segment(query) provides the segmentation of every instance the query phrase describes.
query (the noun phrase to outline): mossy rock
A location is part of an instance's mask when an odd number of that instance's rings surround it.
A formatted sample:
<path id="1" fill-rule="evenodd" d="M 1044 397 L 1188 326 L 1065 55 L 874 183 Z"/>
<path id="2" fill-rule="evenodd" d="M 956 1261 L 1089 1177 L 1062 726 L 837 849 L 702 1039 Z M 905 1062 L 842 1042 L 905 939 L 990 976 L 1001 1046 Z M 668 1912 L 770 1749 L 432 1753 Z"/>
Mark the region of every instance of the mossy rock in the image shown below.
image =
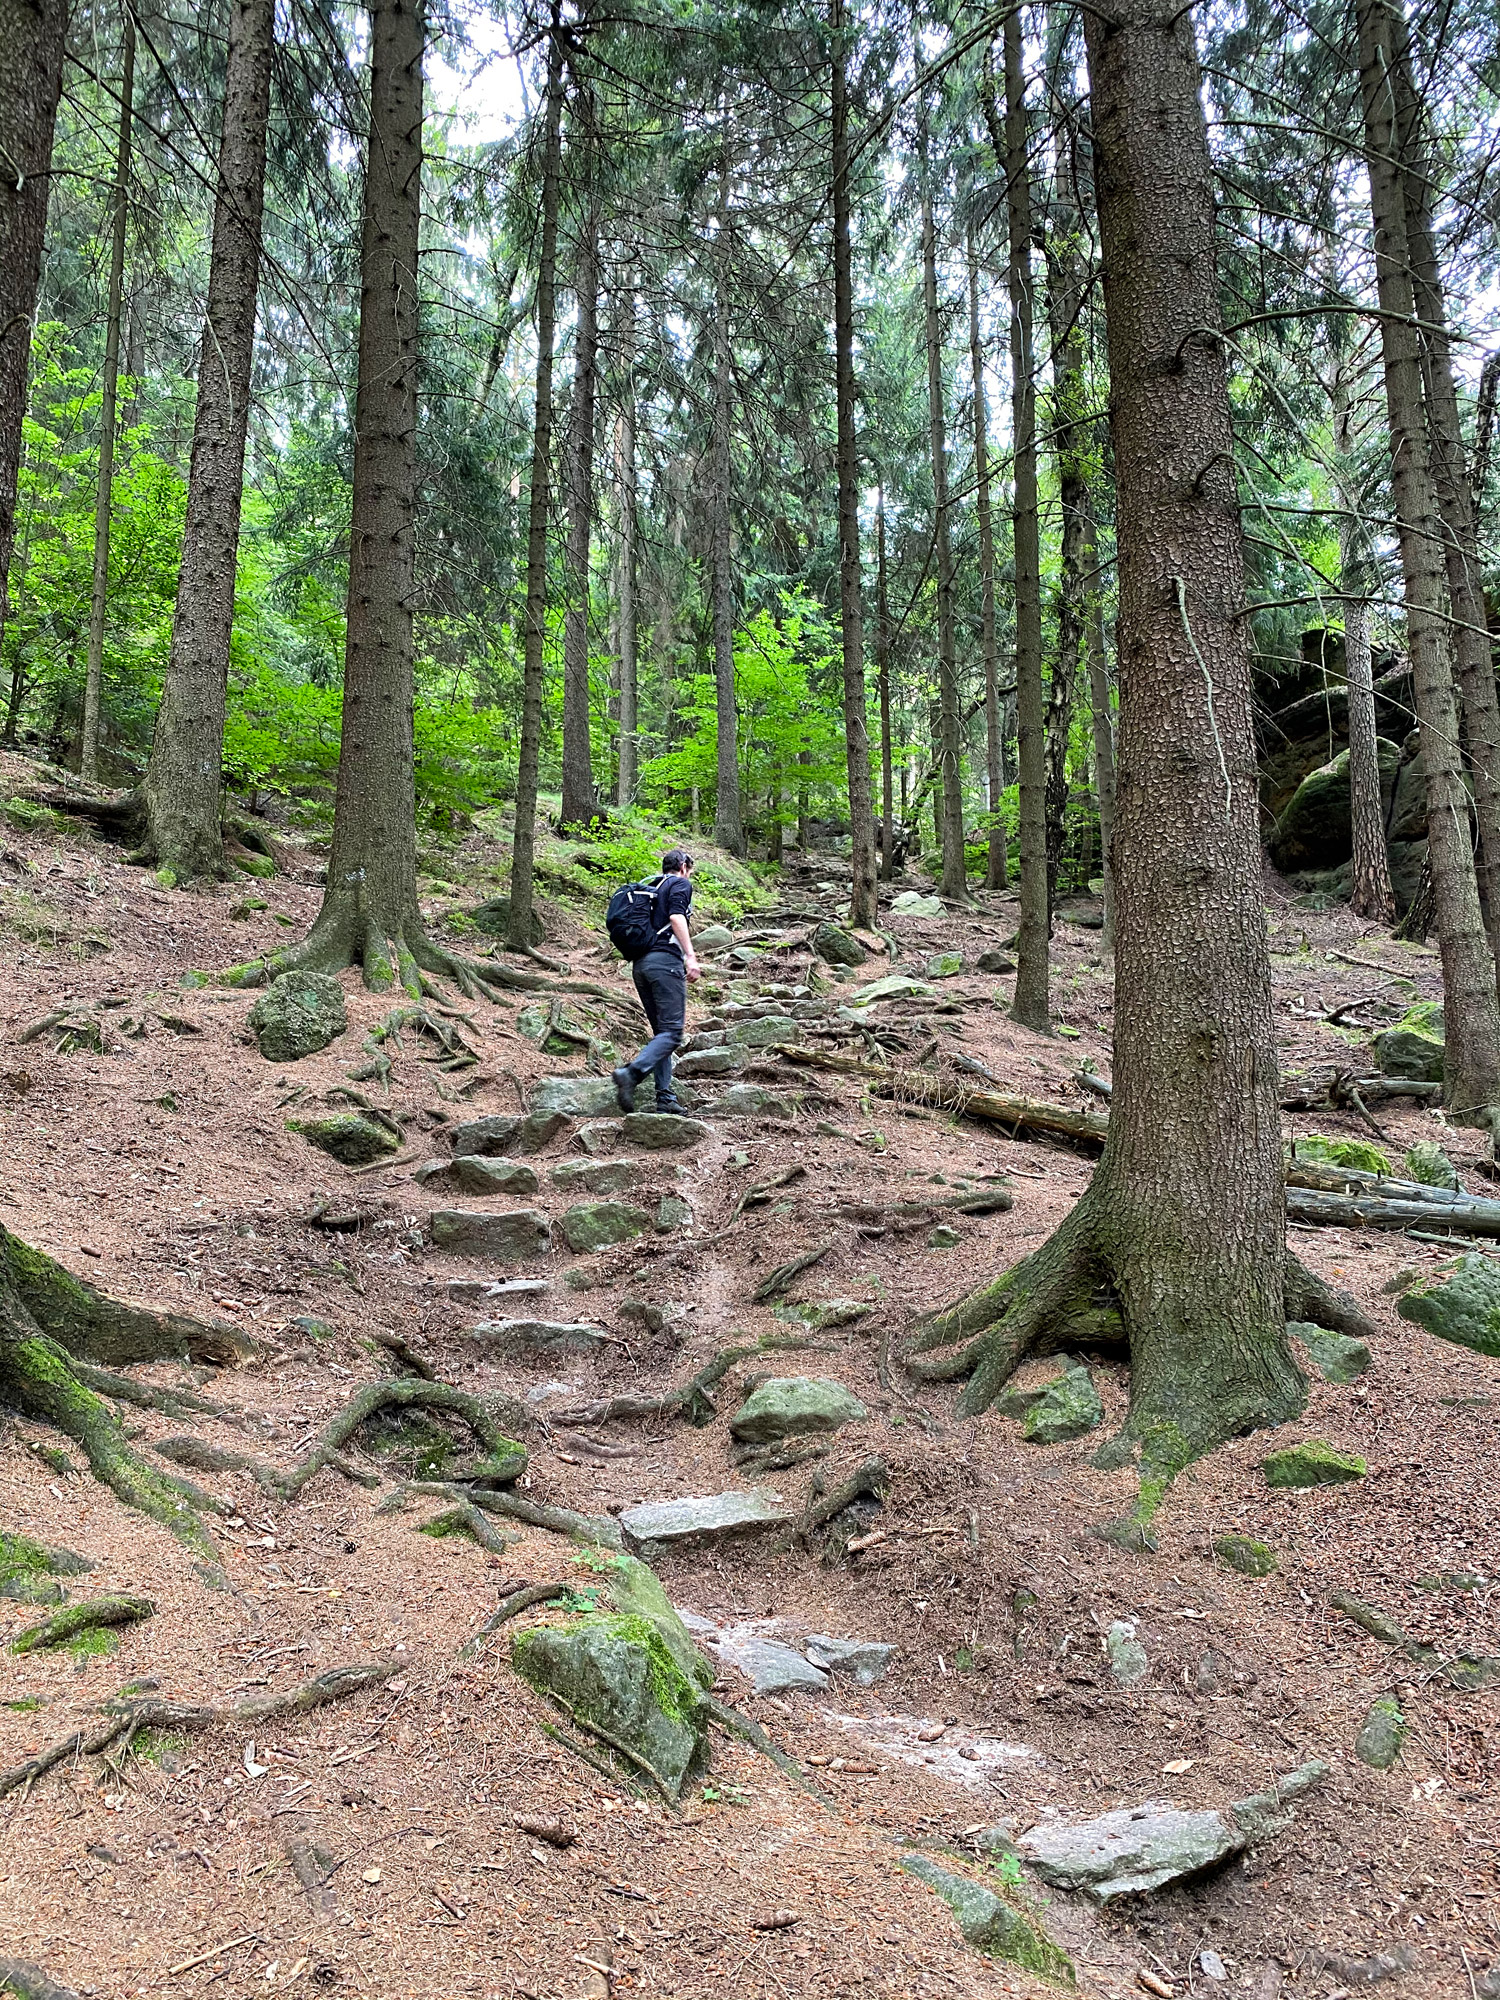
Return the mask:
<path id="1" fill-rule="evenodd" d="M 869 1410 L 841 1383 L 819 1378 L 770 1378 L 760 1383 L 730 1419 L 730 1434 L 740 1442 L 760 1444 L 803 1434 L 834 1432 L 848 1423 L 868 1418 Z"/>
<path id="2" fill-rule="evenodd" d="M 262 879 L 274 878 L 278 872 L 275 862 L 269 856 L 245 851 L 232 853 L 229 857 L 233 866 L 243 874 Z"/>
<path id="3" fill-rule="evenodd" d="M 19 1534 L 0 1530 L 0 1599 L 35 1604 L 59 1604 L 67 1593 L 54 1579 L 58 1576 L 84 1573 L 93 1566 L 88 1560 L 65 1550 L 51 1550 Z"/>
<path id="4" fill-rule="evenodd" d="M 965 1941 L 987 1956 L 1012 1963 L 1033 1974 L 1068 1987 L 1076 1986 L 1076 1974 L 1069 1956 L 1047 1936 L 1033 1916 L 1025 1913 L 991 1889 L 919 1852 L 907 1852 L 901 1856 L 901 1866 L 934 1890 L 951 1907 Z"/>
<path id="5" fill-rule="evenodd" d="M 651 1225 L 652 1217 L 644 1210 L 624 1202 L 604 1200 L 571 1206 L 559 1220 L 559 1228 L 570 1250 L 582 1254 L 609 1247 L 644 1233 Z"/>
<path id="6" fill-rule="evenodd" d="M 1293 1152 L 1297 1159 L 1328 1164 L 1383 1175 L 1391 1174 L 1391 1163 L 1387 1154 L 1379 1148 L 1361 1139 L 1311 1134 L 1296 1140 Z"/>
<path id="7" fill-rule="evenodd" d="M 1355 1755 L 1370 1768 L 1383 1771 L 1390 1769 L 1400 1755 L 1407 1727 L 1400 1705 L 1393 1697 L 1383 1696 L 1373 1703 L 1355 1741 Z"/>
<path id="8" fill-rule="evenodd" d="M 1453 1162 L 1441 1146 L 1431 1141 L 1422 1141 L 1410 1148 L 1404 1157 L 1403 1170 L 1406 1178 L 1411 1181 L 1457 1193 L 1462 1191 L 1459 1176 Z"/>
<path id="9" fill-rule="evenodd" d="M 1263 1461 L 1262 1468 L 1268 1484 L 1276 1488 L 1307 1488 L 1318 1485 L 1344 1483 L 1363 1478 L 1368 1470 L 1365 1459 L 1357 1455 L 1343 1453 L 1321 1439 L 1309 1441 L 1272 1453 Z"/>
<path id="10" fill-rule="evenodd" d="M 1477 1253 L 1465 1253 L 1411 1287 L 1398 1301 L 1397 1313 L 1437 1337 L 1486 1355 L 1500 1357 L 1500 1259 Z"/>
<path id="11" fill-rule="evenodd" d="M 1048 1444 L 1071 1440 L 1095 1430 L 1103 1423 L 1104 1411 L 1089 1369 L 1081 1363 L 1066 1370 L 1044 1386 L 1023 1416 L 1022 1435 L 1027 1441 Z"/>
<path id="12" fill-rule="evenodd" d="M 1309 1360 L 1326 1381 L 1347 1386 L 1369 1370 L 1372 1358 L 1368 1344 L 1356 1338 L 1336 1333 L 1312 1323 L 1288 1322 L 1288 1336 L 1304 1348 Z"/>
<path id="13" fill-rule="evenodd" d="M 339 981 L 329 974 L 292 970 L 278 975 L 251 1007 L 247 1021 L 256 1036 L 261 1055 L 272 1062 L 290 1062 L 320 1051 L 347 1030 L 348 1023 L 344 995 Z"/>
<path id="14" fill-rule="evenodd" d="M 813 950 L 825 963 L 852 968 L 862 965 L 869 958 L 869 952 L 851 932 L 836 924 L 825 921 L 817 927 L 812 940 Z"/>
<path id="15" fill-rule="evenodd" d="M 398 1133 L 360 1113 L 341 1113 L 322 1117 L 287 1121 L 287 1129 L 297 1133 L 341 1163 L 350 1166 L 371 1164 L 398 1151 L 402 1143 Z"/>
<path id="16" fill-rule="evenodd" d="M 1409 1009 L 1399 1022 L 1375 1037 L 1373 1046 L 1379 1069 L 1385 1075 L 1416 1081 L 1442 1082 L 1445 1047 L 1445 1017 L 1442 1003 L 1421 1001 Z"/>
<path id="17" fill-rule="evenodd" d="M 1275 1552 L 1266 1543 L 1238 1534 L 1226 1534 L 1215 1539 L 1213 1546 L 1215 1554 L 1229 1567 L 1248 1577 L 1263 1578 L 1274 1573 L 1277 1567 Z"/>

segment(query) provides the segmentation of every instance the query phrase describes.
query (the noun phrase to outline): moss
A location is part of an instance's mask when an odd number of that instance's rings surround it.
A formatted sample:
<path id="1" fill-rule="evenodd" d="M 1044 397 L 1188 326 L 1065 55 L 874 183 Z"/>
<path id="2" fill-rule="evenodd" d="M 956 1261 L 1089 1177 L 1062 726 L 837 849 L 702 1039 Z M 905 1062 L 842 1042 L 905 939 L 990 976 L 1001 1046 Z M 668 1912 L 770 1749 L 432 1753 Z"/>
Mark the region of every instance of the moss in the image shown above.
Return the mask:
<path id="1" fill-rule="evenodd" d="M 175 1770 L 188 1747 L 188 1738 L 184 1735 L 168 1731 L 148 1729 L 136 1734 L 131 1740 L 131 1748 L 137 1757 L 168 1772 Z"/>
<path id="2" fill-rule="evenodd" d="M 23 1536 L 0 1530 L 0 1585 L 15 1579 L 52 1574 L 52 1561 L 47 1549 Z"/>
<path id="3" fill-rule="evenodd" d="M 1291 1150 L 1295 1158 L 1389 1176 L 1392 1170 L 1389 1156 L 1378 1147 L 1360 1139 L 1327 1136 L 1314 1133 L 1296 1140 Z"/>
<path id="4" fill-rule="evenodd" d="M 41 1698 L 33 1696 L 7 1701 L 0 1705 L 13 1712 L 24 1713 L 32 1713 L 41 1710 L 45 1705 Z"/>
<path id="5" fill-rule="evenodd" d="M 60 1608 L 40 1624 L 22 1631 L 12 1642 L 10 1651 L 18 1656 L 63 1645 L 75 1652 L 81 1649 L 92 1652 L 113 1650 L 113 1641 L 106 1647 L 96 1643 L 107 1628 L 137 1622 L 154 1614 L 154 1605 L 147 1599 L 119 1596 L 93 1599 Z"/>
<path id="6" fill-rule="evenodd" d="M 82 1633 L 67 1643 L 65 1650 L 81 1666 L 92 1658 L 112 1656 L 118 1648 L 117 1634 L 99 1627 Z"/>
<path id="7" fill-rule="evenodd" d="M 703 1691 L 679 1664 L 655 1620 L 639 1613 L 597 1614 L 581 1621 L 586 1625 L 604 1629 L 621 1640 L 639 1645 L 647 1655 L 652 1696 L 662 1713 L 688 1727 L 694 1727 L 703 1701 Z"/>
<path id="8" fill-rule="evenodd" d="M 1365 1477 L 1367 1468 L 1365 1459 L 1357 1455 L 1342 1453 L 1324 1441 L 1315 1439 L 1271 1454 L 1263 1461 L 1262 1468 L 1269 1486 L 1280 1488 L 1305 1488 L 1323 1484 L 1342 1483 Z"/>
<path id="9" fill-rule="evenodd" d="M 274 878 L 278 872 L 275 863 L 270 857 L 246 852 L 241 852 L 230 856 L 233 866 L 243 873 L 258 878 Z"/>
<path id="10" fill-rule="evenodd" d="M 1227 1534 L 1216 1539 L 1213 1544 L 1215 1554 L 1229 1567 L 1248 1577 L 1261 1578 L 1271 1575 L 1277 1568 L 1276 1556 L 1268 1545 L 1252 1538 L 1237 1534 Z"/>

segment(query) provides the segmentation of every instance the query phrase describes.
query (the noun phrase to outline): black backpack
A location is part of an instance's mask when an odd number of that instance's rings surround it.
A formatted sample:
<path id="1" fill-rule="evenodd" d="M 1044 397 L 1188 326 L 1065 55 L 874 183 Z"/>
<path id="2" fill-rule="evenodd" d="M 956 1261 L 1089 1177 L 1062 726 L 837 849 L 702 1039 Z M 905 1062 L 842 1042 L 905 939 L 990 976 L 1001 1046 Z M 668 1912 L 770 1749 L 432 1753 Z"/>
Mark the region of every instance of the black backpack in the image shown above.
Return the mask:
<path id="1" fill-rule="evenodd" d="M 658 884 L 637 882 L 622 886 L 614 892 L 607 907 L 605 925 L 611 941 L 624 959 L 633 962 L 645 956 L 658 941 L 663 928 L 658 915 Z"/>

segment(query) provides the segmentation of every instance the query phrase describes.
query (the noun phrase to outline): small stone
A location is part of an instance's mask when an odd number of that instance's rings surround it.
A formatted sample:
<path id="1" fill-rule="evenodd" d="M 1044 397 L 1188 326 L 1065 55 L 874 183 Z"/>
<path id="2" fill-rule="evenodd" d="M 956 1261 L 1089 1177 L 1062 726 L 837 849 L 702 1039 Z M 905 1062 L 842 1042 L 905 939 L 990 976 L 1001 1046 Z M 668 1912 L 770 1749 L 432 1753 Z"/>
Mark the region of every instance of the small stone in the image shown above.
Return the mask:
<path id="1" fill-rule="evenodd" d="M 964 964 L 962 952 L 950 951 L 929 956 L 925 962 L 925 974 L 930 979 L 945 979 L 957 976 L 963 972 Z"/>
<path id="2" fill-rule="evenodd" d="M 942 917 L 945 913 L 945 905 L 937 896 L 925 896 L 916 891 L 905 891 L 892 900 L 891 909 L 893 915 L 920 917 Z"/>
<path id="3" fill-rule="evenodd" d="M 551 1250 L 551 1230 L 547 1218 L 540 1211 L 529 1209 L 499 1212 L 450 1209 L 434 1211 L 429 1224 L 434 1247 L 459 1250 L 475 1255 L 495 1257 L 499 1262 L 524 1263 Z"/>
<path id="4" fill-rule="evenodd" d="M 608 1337 L 603 1329 L 589 1323 L 554 1322 L 536 1319 L 509 1318 L 479 1322 L 472 1330 L 473 1338 L 507 1349 L 568 1349 L 593 1352 L 607 1343 Z"/>
<path id="5" fill-rule="evenodd" d="M 690 1204 L 683 1197 L 669 1193 L 662 1196 L 658 1205 L 656 1220 L 657 1233 L 665 1234 L 677 1231 L 690 1231 L 694 1222 L 694 1214 Z"/>
<path id="6" fill-rule="evenodd" d="M 1309 1440 L 1304 1443 L 1270 1454 L 1261 1465 L 1268 1484 L 1277 1488 L 1305 1488 L 1323 1484 L 1342 1483 L 1365 1477 L 1367 1470 L 1366 1460 L 1360 1456 L 1342 1453 L 1322 1440 Z"/>
<path id="7" fill-rule="evenodd" d="M 613 1082 L 610 1076 L 577 1075 L 541 1078 L 530 1089 L 530 1105 L 532 1114 L 560 1113 L 567 1117 L 593 1117 L 618 1111 L 619 1107 Z M 654 1084 L 648 1079 L 641 1085 L 641 1095 L 654 1102 Z"/>
<path id="8" fill-rule="evenodd" d="M 841 926 L 825 921 L 818 926 L 813 935 L 812 943 L 815 954 L 826 963 L 853 968 L 862 965 L 870 954 L 856 937 Z"/>
<path id="9" fill-rule="evenodd" d="M 518 1161 L 479 1155 L 460 1155 L 453 1160 L 447 1172 L 454 1183 L 465 1192 L 478 1194 L 497 1193 L 517 1197 L 535 1194 L 539 1187 L 539 1177 L 534 1169 Z"/>
<path id="10" fill-rule="evenodd" d="M 758 1490 L 640 1504 L 621 1513 L 619 1524 L 628 1544 L 648 1554 L 780 1527 L 791 1520 L 790 1512 L 769 1492 Z"/>
<path id="11" fill-rule="evenodd" d="M 1228 1970 L 1222 1957 L 1210 1947 L 1203 1947 L 1198 1954 L 1198 1966 L 1206 1977 L 1217 1982 L 1224 1982 L 1228 1977 Z"/>
<path id="12" fill-rule="evenodd" d="M 1229 1567 L 1248 1577 L 1263 1578 L 1275 1572 L 1277 1565 L 1275 1554 L 1266 1543 L 1238 1534 L 1226 1534 L 1215 1539 L 1212 1545 L 1217 1556 Z"/>
<path id="13" fill-rule="evenodd" d="M 891 999 L 933 997 L 934 989 L 929 983 L 901 974 L 891 974 L 855 991 L 850 1000 L 851 1007 L 864 1008 Z"/>
<path id="14" fill-rule="evenodd" d="M 722 1092 L 709 1108 L 713 1117 L 756 1115 L 790 1120 L 794 1108 L 789 1097 L 755 1084 L 735 1084 Z"/>
<path id="15" fill-rule="evenodd" d="M 849 1676 L 861 1687 L 870 1687 L 883 1677 L 896 1650 L 891 1644 L 810 1634 L 805 1643 L 806 1656 L 817 1666 L 825 1671 Z"/>
<path id="16" fill-rule="evenodd" d="M 597 1156 L 610 1154 L 620 1151 L 625 1145 L 623 1119 L 616 1118 L 612 1120 L 593 1121 L 580 1125 L 574 1135 L 577 1142 L 589 1153 Z"/>
<path id="17" fill-rule="evenodd" d="M 556 1136 L 567 1128 L 570 1119 L 566 1113 L 555 1111 L 534 1111 L 522 1120 L 514 1136 L 514 1149 L 519 1152 L 533 1155 L 544 1150 Z"/>
<path id="18" fill-rule="evenodd" d="M 1386 1696 L 1375 1699 L 1355 1740 L 1355 1754 L 1366 1765 L 1377 1770 L 1389 1770 L 1400 1755 L 1406 1732 L 1406 1723 L 1399 1703 L 1392 1697 Z"/>
<path id="19" fill-rule="evenodd" d="M 700 932 L 694 934 L 694 943 L 696 951 L 701 955 L 715 955 L 730 948 L 734 942 L 733 934 L 727 927 L 720 925 L 710 925 Z"/>
<path id="20" fill-rule="evenodd" d="M 773 1316 L 787 1323 L 800 1325 L 813 1330 L 823 1330 L 849 1325 L 872 1315 L 876 1309 L 872 1303 L 848 1299 L 804 1301 L 773 1307 Z"/>
<path id="21" fill-rule="evenodd" d="M 579 1254 L 602 1249 L 638 1236 L 651 1226 L 651 1218 L 646 1211 L 629 1204 L 611 1201 L 576 1204 L 560 1218 L 559 1227 L 569 1249 Z"/>
<path id="22" fill-rule="evenodd" d="M 934 1889 L 953 1911 L 964 1940 L 985 1955 L 1012 1963 L 1045 1979 L 1069 1987 L 1076 1985 L 1076 1975 L 1070 1958 L 1044 1932 L 1034 1918 L 1022 1913 L 997 1893 L 918 1851 L 901 1855 L 901 1867 Z"/>
<path id="23" fill-rule="evenodd" d="M 800 1042 L 802 1038 L 801 1026 L 784 1016 L 772 1015 L 734 1023 L 727 1032 L 730 1045 L 744 1049 L 771 1047 L 778 1044 Z"/>
<path id="24" fill-rule="evenodd" d="M 1136 1637 L 1135 1622 L 1130 1620 L 1117 1620 L 1110 1627 L 1106 1641 L 1106 1649 L 1112 1675 L 1121 1687 L 1133 1686 L 1149 1673 L 1149 1660 L 1144 1647 Z"/>
<path id="25" fill-rule="evenodd" d="M 977 969 L 982 973 L 994 975 L 1012 974 L 1018 970 L 1016 961 L 1003 951 L 992 949 L 980 954 L 977 961 Z"/>
<path id="26" fill-rule="evenodd" d="M 272 1062 L 294 1061 L 321 1050 L 346 1031 L 348 1023 L 343 991 L 338 979 L 324 973 L 292 971 L 278 975 L 249 1010 L 248 1024 L 255 1033 L 261 1055 Z"/>
<path id="27" fill-rule="evenodd" d="M 820 1378 L 772 1378 L 760 1383 L 730 1420 L 730 1433 L 738 1442 L 759 1444 L 797 1435 L 834 1432 L 848 1423 L 868 1418 L 869 1410 L 840 1383 Z"/>
<path id="28" fill-rule="evenodd" d="M 1489 1356 L 1500 1356 L 1500 1259 L 1478 1253 L 1465 1253 L 1416 1283 L 1398 1300 L 1397 1313 L 1437 1337 Z"/>
<path id="29" fill-rule="evenodd" d="M 295 1329 L 306 1337 L 318 1342 L 334 1339 L 337 1329 L 327 1320 L 317 1316 L 304 1314 L 293 1317 L 289 1323 Z"/>
<path id="30" fill-rule="evenodd" d="M 596 1195 L 610 1195 L 624 1192 L 639 1184 L 644 1174 L 640 1163 L 627 1159 L 600 1160 L 566 1161 L 550 1170 L 548 1178 L 558 1188 L 567 1192 L 584 1191 Z"/>
<path id="31" fill-rule="evenodd" d="M 931 1230 L 926 1240 L 929 1249 L 949 1249 L 957 1246 L 960 1241 L 959 1233 L 952 1225 L 940 1224 Z"/>
<path id="32" fill-rule="evenodd" d="M 297 1133 L 341 1163 L 350 1166 L 367 1165 L 399 1151 L 402 1142 L 398 1132 L 360 1113 L 342 1113 L 321 1117 L 287 1121 L 287 1129 Z"/>
<path id="33" fill-rule="evenodd" d="M 1459 1176 L 1451 1159 L 1440 1145 L 1431 1141 L 1421 1141 L 1408 1150 L 1404 1158 L 1403 1169 L 1407 1180 L 1457 1193 L 1462 1191 Z"/>
<path id="34" fill-rule="evenodd" d="M 743 1069 L 749 1058 L 743 1048 L 723 1046 L 706 1048 L 678 1056 L 674 1061 L 674 1078 L 699 1078 L 732 1075 Z"/>
<path id="35" fill-rule="evenodd" d="M 451 1298 L 473 1301 L 499 1298 L 533 1296 L 547 1292 L 550 1288 L 548 1280 L 518 1278 L 509 1280 L 487 1279 L 455 1279 L 447 1281 L 445 1289 Z"/>
<path id="36" fill-rule="evenodd" d="M 1103 1422 L 1104 1410 L 1088 1368 L 1080 1364 L 1068 1370 L 1046 1385 L 1023 1421 L 1022 1434 L 1027 1441 L 1048 1444 L 1071 1440 L 1098 1428 Z"/>
<path id="37" fill-rule="evenodd" d="M 1372 1359 L 1368 1345 L 1359 1339 L 1339 1334 L 1311 1323 L 1289 1322 L 1287 1330 L 1290 1337 L 1304 1348 L 1311 1363 L 1328 1382 L 1348 1386 L 1368 1370 Z"/>
<path id="38" fill-rule="evenodd" d="M 753 1634 L 741 1633 L 730 1627 L 720 1634 L 717 1648 L 720 1661 L 735 1668 L 747 1677 L 755 1693 L 774 1693 L 800 1689 L 818 1690 L 827 1687 L 828 1675 L 788 1645 Z"/>
<path id="39" fill-rule="evenodd" d="M 624 1136 L 628 1143 L 653 1151 L 682 1149 L 693 1146 L 710 1136 L 711 1128 L 701 1120 L 672 1113 L 635 1112 L 626 1116 L 623 1122 Z"/>
<path id="40" fill-rule="evenodd" d="M 495 1156 L 506 1153 L 522 1123 L 521 1117 L 512 1115 L 489 1115 L 457 1125 L 452 1134 L 455 1155 L 470 1156 L 474 1155 Z"/>

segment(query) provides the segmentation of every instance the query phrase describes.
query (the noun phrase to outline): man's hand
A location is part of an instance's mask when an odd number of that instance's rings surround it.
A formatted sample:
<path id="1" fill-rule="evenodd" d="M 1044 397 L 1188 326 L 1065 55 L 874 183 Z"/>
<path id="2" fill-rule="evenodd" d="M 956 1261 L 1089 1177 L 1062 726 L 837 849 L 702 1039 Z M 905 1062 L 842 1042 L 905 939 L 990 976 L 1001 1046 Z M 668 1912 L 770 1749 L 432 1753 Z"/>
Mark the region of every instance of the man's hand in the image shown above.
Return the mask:
<path id="1" fill-rule="evenodd" d="M 689 954 L 685 961 L 686 978 L 689 983 L 696 983 L 702 976 L 701 967 L 695 955 Z"/>

